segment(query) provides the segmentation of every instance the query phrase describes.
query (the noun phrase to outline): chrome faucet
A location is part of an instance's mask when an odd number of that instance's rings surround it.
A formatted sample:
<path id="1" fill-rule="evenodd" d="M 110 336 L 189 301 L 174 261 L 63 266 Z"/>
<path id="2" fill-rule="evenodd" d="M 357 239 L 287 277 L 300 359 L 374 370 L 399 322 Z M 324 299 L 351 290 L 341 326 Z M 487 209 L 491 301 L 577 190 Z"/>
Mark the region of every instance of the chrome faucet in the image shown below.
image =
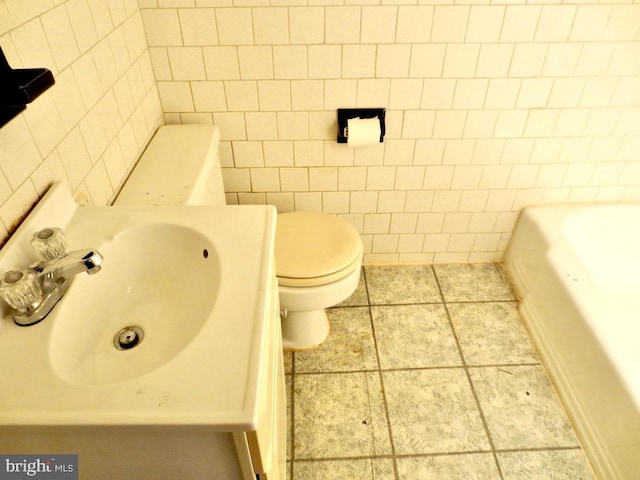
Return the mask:
<path id="1" fill-rule="evenodd" d="M 12 314 L 15 323 L 24 326 L 32 325 L 44 319 L 66 292 L 74 276 L 83 272 L 92 275 L 100 271 L 103 258 L 99 252 L 92 249 L 63 253 L 57 252 L 55 256 L 24 269 L 7 271 L 0 281 L 0 294 L 13 309 Z"/>

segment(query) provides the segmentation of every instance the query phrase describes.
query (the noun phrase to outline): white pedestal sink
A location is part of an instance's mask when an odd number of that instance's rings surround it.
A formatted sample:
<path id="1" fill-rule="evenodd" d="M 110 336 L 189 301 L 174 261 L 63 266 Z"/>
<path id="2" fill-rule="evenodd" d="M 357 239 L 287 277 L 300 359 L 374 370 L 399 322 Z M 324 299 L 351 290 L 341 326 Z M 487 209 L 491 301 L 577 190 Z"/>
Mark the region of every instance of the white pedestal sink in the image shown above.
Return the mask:
<path id="1" fill-rule="evenodd" d="M 64 297 L 41 323 L 26 327 L 15 326 L 3 302 L 0 337 L 0 452 L 22 454 L 78 453 L 81 479 L 180 479 L 223 478 L 227 479 L 284 478 L 284 385 L 276 278 L 272 259 L 276 210 L 266 206 L 172 207 L 77 207 L 65 187 L 55 184 L 0 252 L 0 273 L 16 267 L 24 267 L 36 260 L 28 243 L 34 232 L 45 227 L 59 227 L 65 232 L 71 250 L 87 246 L 99 250 L 104 259 L 101 271 L 92 276 L 78 275 Z M 136 344 L 131 348 L 117 348 L 118 334 Z M 128 327 L 139 327 L 144 336 L 141 340 L 129 335 Z"/>

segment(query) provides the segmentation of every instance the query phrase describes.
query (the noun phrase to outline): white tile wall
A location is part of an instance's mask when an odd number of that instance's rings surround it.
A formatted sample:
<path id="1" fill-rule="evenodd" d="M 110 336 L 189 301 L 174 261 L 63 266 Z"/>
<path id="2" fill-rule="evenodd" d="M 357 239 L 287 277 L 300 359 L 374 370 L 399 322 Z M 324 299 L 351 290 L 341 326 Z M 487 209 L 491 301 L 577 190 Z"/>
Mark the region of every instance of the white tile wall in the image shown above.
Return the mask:
<path id="1" fill-rule="evenodd" d="M 0 5 L 0 44 L 12 68 L 47 67 L 52 71 L 56 80 L 55 85 L 27 107 L 26 111 L 0 129 L 0 245 L 5 240 L 32 206 L 54 181 L 62 181 L 70 186 L 78 202 L 101 205 L 109 203 L 151 134 L 162 120 L 162 113 L 140 11 L 136 0 L 29 0 L 1 0 Z M 174 76 L 187 75 L 191 81 L 198 74 L 205 80 L 204 68 L 193 59 L 203 57 L 199 49 L 195 58 L 188 50 L 177 49 L 171 61 L 185 69 L 173 71 Z M 157 10 L 158 21 L 168 22 L 163 32 L 170 34 L 171 11 Z M 172 39 L 162 36 L 156 40 L 164 46 Z M 183 39 L 180 34 L 177 44 L 182 45 Z M 210 106 L 219 107 L 213 101 Z"/>
<path id="2" fill-rule="evenodd" d="M 545 202 L 640 199 L 640 6 L 635 2 L 536 2 L 530 5 L 499 1 L 444 5 L 427 1 L 323 1 L 272 1 L 270 8 L 260 1 L 218 5 L 195 5 L 210 21 L 186 25 L 186 7 L 148 2 L 143 5 L 142 15 L 152 46 L 152 57 L 165 111 L 175 112 L 167 121 L 186 122 L 193 107 L 222 128 L 225 144 L 224 167 L 230 202 L 272 202 L 282 210 L 316 209 L 341 216 L 357 226 L 364 240 L 368 262 L 439 261 L 481 261 L 501 259 L 520 207 Z M 356 151 L 335 143 L 336 107 L 375 106 L 387 107 L 387 136 L 384 145 Z M 182 35 L 182 51 L 194 43 L 187 38 L 199 38 L 202 57 L 185 70 L 169 53 Z M 183 77 L 204 61 L 207 79 Z M 170 24 L 164 17 L 180 19 Z"/>
<path id="3" fill-rule="evenodd" d="M 459 262 L 500 260 L 521 207 L 549 202 L 640 199 L 640 5 L 638 0 L 521 2 L 472 0 L 464 3 L 417 0 L 139 0 L 140 11 L 134 0 L 41 0 L 33 1 L 5 0 L 0 3 L 0 43 L 14 66 L 46 64 L 56 72 L 57 86 L 0 132 L 0 218 L 7 231 L 52 180 L 61 179 L 95 203 L 106 203 L 157 122 L 161 108 L 168 123 L 216 122 L 223 131 L 222 157 L 228 200 L 233 203 L 273 203 L 281 210 L 318 210 L 338 215 L 355 225 L 364 240 L 367 262 Z M 336 107 L 387 107 L 387 138 L 381 146 L 356 150 L 335 143 Z"/>

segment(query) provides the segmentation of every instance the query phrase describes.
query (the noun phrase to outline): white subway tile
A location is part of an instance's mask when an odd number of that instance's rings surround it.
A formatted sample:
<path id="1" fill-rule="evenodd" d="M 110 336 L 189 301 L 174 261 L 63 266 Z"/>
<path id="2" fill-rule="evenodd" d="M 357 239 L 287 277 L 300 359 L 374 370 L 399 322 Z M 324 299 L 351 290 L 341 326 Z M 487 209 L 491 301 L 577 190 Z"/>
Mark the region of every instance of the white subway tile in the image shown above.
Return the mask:
<path id="1" fill-rule="evenodd" d="M 296 210 L 303 211 L 322 212 L 322 194 L 319 192 L 294 192 L 294 202 Z"/>
<path id="2" fill-rule="evenodd" d="M 424 241 L 424 234 L 399 234 L 398 251 L 401 255 L 403 253 L 406 255 L 400 257 L 400 262 L 406 261 L 413 263 L 431 263 L 431 258 L 427 259 L 422 253 L 414 253 L 411 255 L 407 255 L 413 252 L 421 252 Z"/>
<path id="3" fill-rule="evenodd" d="M 184 80 L 206 80 L 205 66 L 201 47 L 169 47 L 167 51 L 171 68 L 173 80 L 181 81 Z"/>
<path id="4" fill-rule="evenodd" d="M 500 160 L 504 146 L 505 141 L 504 139 L 490 138 L 485 139 L 477 139 L 471 163 L 476 164 L 491 165 L 500 163 Z"/>
<path id="5" fill-rule="evenodd" d="M 266 197 L 266 203 L 269 205 L 274 205 L 279 213 L 294 211 L 294 194 L 290 192 L 267 192 Z"/>
<path id="6" fill-rule="evenodd" d="M 309 170 L 309 186 L 311 191 L 320 191 L 324 192 L 329 191 L 337 191 L 337 185 L 338 171 L 336 167 L 311 167 Z"/>
<path id="7" fill-rule="evenodd" d="M 307 58 L 307 46 L 276 46 L 273 48 L 274 62 L 274 73 L 276 79 L 304 79 L 308 77 Z"/>
<path id="8" fill-rule="evenodd" d="M 516 108 L 543 108 L 547 106 L 547 104 L 553 84 L 553 79 L 549 78 L 524 78 L 522 82 L 520 90 L 516 104 Z"/>
<path id="9" fill-rule="evenodd" d="M 259 107 L 261 111 L 291 111 L 291 93 L 290 82 L 286 80 L 262 80 L 258 82 Z"/>
<path id="10" fill-rule="evenodd" d="M 560 114 L 560 110 L 546 109 L 542 109 L 538 110 L 532 110 L 529 114 L 523 135 L 526 137 L 549 137 L 554 135 Z"/>
<path id="11" fill-rule="evenodd" d="M 293 141 L 263 141 L 263 148 L 265 166 L 281 167 L 286 166 L 290 167 L 294 165 L 293 146 Z"/>
<path id="12" fill-rule="evenodd" d="M 249 45 L 254 43 L 254 38 L 251 8 L 237 8 L 216 8 L 215 13 L 218 37 L 220 45 Z"/>
<path id="13" fill-rule="evenodd" d="M 301 191 L 309 191 L 308 168 L 280 168 L 280 182 L 282 191 L 300 192 Z"/>
<path id="14" fill-rule="evenodd" d="M 245 112 L 246 129 L 247 133 L 247 139 L 252 140 L 278 140 L 278 135 L 276 115 L 274 112 Z"/>
<path id="15" fill-rule="evenodd" d="M 289 30 L 290 42 L 293 44 L 318 44 L 324 42 L 324 8 L 321 7 L 306 6 L 302 7 L 293 7 L 289 8 Z"/>
<path id="16" fill-rule="evenodd" d="M 325 79 L 341 77 L 341 60 L 342 50 L 339 45 L 310 45 L 308 48 L 308 58 L 309 62 L 308 69 L 309 78 L 318 78 Z"/>
<path id="17" fill-rule="evenodd" d="M 535 140 L 534 147 L 530 159 L 530 163 L 553 163 L 559 161 L 565 139 L 559 138 L 539 138 Z"/>
<path id="18" fill-rule="evenodd" d="M 500 37 L 500 42 L 529 42 L 533 41 L 541 10 L 541 6 L 533 5 L 507 5 L 505 16 Z"/>
<path id="19" fill-rule="evenodd" d="M 416 233 L 436 234 L 442 232 L 442 226 L 444 222 L 444 213 L 441 212 L 437 213 L 430 212 L 432 213 L 419 213 L 416 228 Z"/>
<path id="20" fill-rule="evenodd" d="M 272 51 L 271 47 L 267 46 L 240 46 L 238 49 L 238 56 L 241 79 L 255 79 L 259 80 L 266 79 L 270 79 L 274 77 Z"/>
<path id="21" fill-rule="evenodd" d="M 498 111 L 494 110 L 472 110 L 468 112 L 463 133 L 463 137 L 469 139 L 487 139 L 492 137 L 496 122 L 497 121 Z"/>
<path id="22" fill-rule="evenodd" d="M 489 81 L 485 79 L 457 79 L 456 84 L 452 107 L 455 109 L 481 109 L 484 104 Z"/>
<path id="23" fill-rule="evenodd" d="M 289 44 L 289 29 L 288 8 L 284 7 L 270 6 L 268 7 L 260 7 L 252 9 L 254 38 L 256 44 L 264 45 Z"/>
<path id="24" fill-rule="evenodd" d="M 428 139 L 420 140 L 420 139 L 416 141 L 414 159 L 414 165 L 441 165 L 444 154 L 444 150 L 446 141 L 442 139 Z"/>
<path id="25" fill-rule="evenodd" d="M 582 47 L 582 44 L 566 43 L 556 43 L 550 45 L 545 60 L 542 71 L 542 76 L 567 77 L 573 75 L 575 70 Z"/>
<path id="26" fill-rule="evenodd" d="M 463 42 L 465 38 L 470 7 L 458 5 L 454 6 L 446 6 L 436 5 L 434 12 L 432 29 L 431 34 L 431 42 L 438 43 L 443 42 L 447 43 L 456 42 Z"/>
<path id="27" fill-rule="evenodd" d="M 396 36 L 395 41 L 399 43 L 411 43 L 416 44 L 425 43 L 429 43 L 431 34 L 431 26 L 433 18 L 433 6 L 419 6 L 403 5 L 398 7 L 398 15 Z"/>
<path id="28" fill-rule="evenodd" d="M 511 138 L 505 141 L 505 143 L 500 162 L 503 164 L 522 164 L 531 163 L 530 158 L 532 154 L 535 142 L 535 139 Z"/>
<path id="29" fill-rule="evenodd" d="M 481 44 L 475 76 L 482 78 L 501 78 L 507 76 L 512 60 L 514 48 L 513 44 L 486 44 Z"/>
<path id="30" fill-rule="evenodd" d="M 509 77 L 540 77 L 548 49 L 548 44 L 520 43 L 515 45 L 513 56 L 509 72 Z"/>
<path id="31" fill-rule="evenodd" d="M 467 78 L 474 77 L 480 50 L 480 46 L 476 44 L 448 44 L 447 46 L 443 69 L 443 76 L 454 78 Z"/>
<path id="32" fill-rule="evenodd" d="M 393 190 L 395 182 L 395 167 L 389 166 L 370 166 L 367 168 L 366 181 L 366 190 Z"/>
<path id="33" fill-rule="evenodd" d="M 338 190 L 348 190 L 352 191 L 365 190 L 366 184 L 367 167 L 338 167 Z"/>
<path id="34" fill-rule="evenodd" d="M 604 32 L 604 40 L 621 41 L 632 41 L 637 40 L 638 33 L 640 30 L 640 12 L 637 5 L 614 5 L 612 13 L 608 20 L 607 26 Z"/>
<path id="35" fill-rule="evenodd" d="M 326 80 L 324 90 L 324 109 L 329 110 L 335 110 L 339 108 L 350 108 L 355 107 L 357 103 L 356 98 L 358 90 L 358 81 L 354 79 L 343 79 L 339 80 Z"/>
<path id="36" fill-rule="evenodd" d="M 423 83 L 423 88 L 421 105 L 422 109 L 426 109 L 430 110 L 437 109 L 449 109 L 452 105 L 456 82 L 454 79 L 425 79 Z"/>
<path id="37" fill-rule="evenodd" d="M 324 165 L 324 142 L 317 140 L 310 140 L 308 141 L 294 141 L 294 164 L 298 167 L 303 167 L 320 166 Z"/>
<path id="38" fill-rule="evenodd" d="M 191 82 L 191 89 L 194 103 L 195 111 L 200 112 L 226 111 L 227 109 L 226 98 L 224 89 L 224 85 L 222 81 L 204 81 L 200 82 Z"/>
<path id="39" fill-rule="evenodd" d="M 309 138 L 308 112 L 277 112 L 277 116 L 278 136 L 280 140 L 305 140 Z"/>
<path id="40" fill-rule="evenodd" d="M 513 165 L 511 171 L 507 184 L 507 188 L 514 189 L 525 189 L 534 187 L 536 179 L 540 166 L 533 164 L 525 164 L 523 165 Z"/>
<path id="41" fill-rule="evenodd" d="M 265 167 L 261 168 L 250 168 L 251 186 L 253 192 L 276 192 L 280 191 L 279 172 L 279 168 L 268 168 Z"/>
<path id="42" fill-rule="evenodd" d="M 434 199 L 432 209 L 433 212 L 457 212 L 459 205 L 461 197 L 461 191 L 446 190 L 439 190 L 434 193 Z"/>
<path id="43" fill-rule="evenodd" d="M 236 81 L 230 80 L 224 82 L 224 86 L 228 111 L 258 111 L 258 97 L 257 84 L 255 81 L 245 80 Z"/>
<path id="44" fill-rule="evenodd" d="M 548 108 L 569 108 L 577 106 L 580 100 L 586 81 L 584 78 L 558 78 L 554 80 L 548 104 L 547 103 Z"/>
<path id="45" fill-rule="evenodd" d="M 397 7 L 393 6 L 377 6 L 362 6 L 361 33 L 360 42 L 373 44 L 390 43 L 395 43 L 396 29 Z"/>
<path id="46" fill-rule="evenodd" d="M 376 77 L 381 78 L 406 78 L 408 75 L 411 56 L 411 45 L 407 44 L 382 44 L 377 46 L 376 71 Z"/>
<path id="47" fill-rule="evenodd" d="M 397 190 L 420 190 L 423 184 L 425 172 L 425 166 L 397 166 L 396 171 L 394 189 Z"/>
<path id="48" fill-rule="evenodd" d="M 433 138 L 461 138 L 463 133 L 466 119 L 466 111 L 450 110 L 440 110 L 436 112 L 436 116 L 433 133 Z"/>
<path id="49" fill-rule="evenodd" d="M 431 110 L 410 110 L 405 111 L 402 132 L 402 138 L 429 138 L 431 137 L 435 120 L 435 112 Z"/>
<path id="50" fill-rule="evenodd" d="M 376 45 L 342 45 L 342 67 L 341 74 L 343 78 L 373 78 L 375 75 L 376 49 Z M 314 57 L 310 56 L 310 60 Z"/>
<path id="51" fill-rule="evenodd" d="M 573 5 L 543 5 L 534 39 L 537 42 L 562 42 L 568 39 L 578 6 Z"/>
<path id="52" fill-rule="evenodd" d="M 322 192 L 323 210 L 326 213 L 342 213 L 349 212 L 350 204 L 350 192 L 340 192 L 326 191 Z"/>
<path id="53" fill-rule="evenodd" d="M 388 104 L 390 109 L 403 110 L 417 109 L 420 108 L 423 86 L 423 81 L 420 79 L 392 79 L 391 82 L 389 100 Z"/>
<path id="54" fill-rule="evenodd" d="M 443 165 L 468 165 L 471 163 L 475 144 L 475 139 L 448 139 L 446 142 L 443 160 Z"/>
<path id="55" fill-rule="evenodd" d="M 385 234 L 389 233 L 390 222 L 391 220 L 391 215 L 387 213 L 378 214 L 378 213 L 372 214 L 364 214 L 364 222 L 363 233 L 368 234 Z"/>
<path id="56" fill-rule="evenodd" d="M 608 107 L 614 94 L 617 83 L 617 77 L 592 77 L 587 79 L 578 106 L 583 107 Z"/>
<path id="57" fill-rule="evenodd" d="M 470 7 L 470 11 L 465 40 L 470 43 L 496 43 L 499 39 L 505 12 L 505 6 L 501 5 L 474 5 Z"/>
<path id="58" fill-rule="evenodd" d="M 377 211 L 380 213 L 385 212 L 389 213 L 403 211 L 405 204 L 405 200 L 407 196 L 407 192 L 394 190 L 392 191 L 383 191 L 379 192 L 378 197 Z"/>
<path id="59" fill-rule="evenodd" d="M 223 141 L 228 140 L 246 140 L 246 126 L 245 117 L 242 112 L 220 112 L 218 113 L 214 112 L 213 117 L 214 123 L 219 126 L 221 133 L 221 137 Z"/>
<path id="60" fill-rule="evenodd" d="M 222 168 L 223 181 L 225 188 L 225 190 L 235 192 L 251 192 L 251 185 L 250 168 Z"/>
<path id="61" fill-rule="evenodd" d="M 413 162 L 415 147 L 415 140 L 411 139 L 390 139 L 385 141 L 385 150 L 384 165 L 411 165 Z"/>
<path id="62" fill-rule="evenodd" d="M 389 230 L 389 233 L 414 234 L 416 230 L 418 215 L 417 213 L 394 213 L 391 217 L 391 222 Z"/>
<path id="63" fill-rule="evenodd" d="M 58 71 L 62 70 L 79 57 L 80 53 L 68 14 L 65 5 L 60 5 L 41 16 L 41 21 L 48 41 L 57 66 Z"/>
<path id="64" fill-rule="evenodd" d="M 262 143 L 258 141 L 233 141 L 232 143 L 235 168 L 260 167 L 264 166 L 264 160 L 262 147 Z"/>
<path id="65" fill-rule="evenodd" d="M 369 107 L 382 105 L 386 105 L 388 102 L 390 87 L 390 79 L 360 79 L 357 83 L 357 106 L 365 107 Z"/>
<path id="66" fill-rule="evenodd" d="M 441 77 L 443 68 L 446 45 L 442 44 L 412 44 L 409 76 L 413 77 L 436 78 Z"/>
<path id="67" fill-rule="evenodd" d="M 359 43 L 360 39 L 361 6 L 328 6 L 325 10 L 325 42 L 328 44 L 348 44 Z"/>
<path id="68" fill-rule="evenodd" d="M 594 5 L 582 4 L 578 6 L 569 37 L 569 41 L 598 41 L 602 39 L 611 13 L 612 5 Z"/>
<path id="69" fill-rule="evenodd" d="M 233 46 L 215 46 L 202 48 L 207 80 L 234 80 L 240 78 L 239 64 L 237 47 Z"/>
<path id="70" fill-rule="evenodd" d="M 218 45 L 218 39 L 215 15 L 215 9 L 209 8 L 185 9 L 178 10 L 179 18 L 184 45 L 205 46 Z"/>
<path id="71" fill-rule="evenodd" d="M 489 85 L 485 102 L 485 109 L 507 109 L 515 107 L 516 102 L 521 85 L 521 79 L 491 79 Z"/>
<path id="72" fill-rule="evenodd" d="M 171 9 L 143 9 L 141 12 L 149 46 L 171 46 L 182 45 L 182 37 L 177 10 Z M 96 19 L 97 15 L 92 17 Z"/>

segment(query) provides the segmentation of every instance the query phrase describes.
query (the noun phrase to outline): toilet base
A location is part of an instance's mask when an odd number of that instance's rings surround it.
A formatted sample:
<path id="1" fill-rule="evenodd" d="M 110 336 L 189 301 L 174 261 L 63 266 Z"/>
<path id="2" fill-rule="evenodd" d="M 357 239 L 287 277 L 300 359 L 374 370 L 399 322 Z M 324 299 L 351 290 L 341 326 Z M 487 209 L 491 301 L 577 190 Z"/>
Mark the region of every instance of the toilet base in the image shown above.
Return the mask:
<path id="1" fill-rule="evenodd" d="M 286 315 L 281 317 L 282 323 L 283 348 L 291 350 L 303 350 L 318 347 L 328 337 L 330 330 L 330 325 L 325 309 L 308 311 L 288 311 Z"/>

